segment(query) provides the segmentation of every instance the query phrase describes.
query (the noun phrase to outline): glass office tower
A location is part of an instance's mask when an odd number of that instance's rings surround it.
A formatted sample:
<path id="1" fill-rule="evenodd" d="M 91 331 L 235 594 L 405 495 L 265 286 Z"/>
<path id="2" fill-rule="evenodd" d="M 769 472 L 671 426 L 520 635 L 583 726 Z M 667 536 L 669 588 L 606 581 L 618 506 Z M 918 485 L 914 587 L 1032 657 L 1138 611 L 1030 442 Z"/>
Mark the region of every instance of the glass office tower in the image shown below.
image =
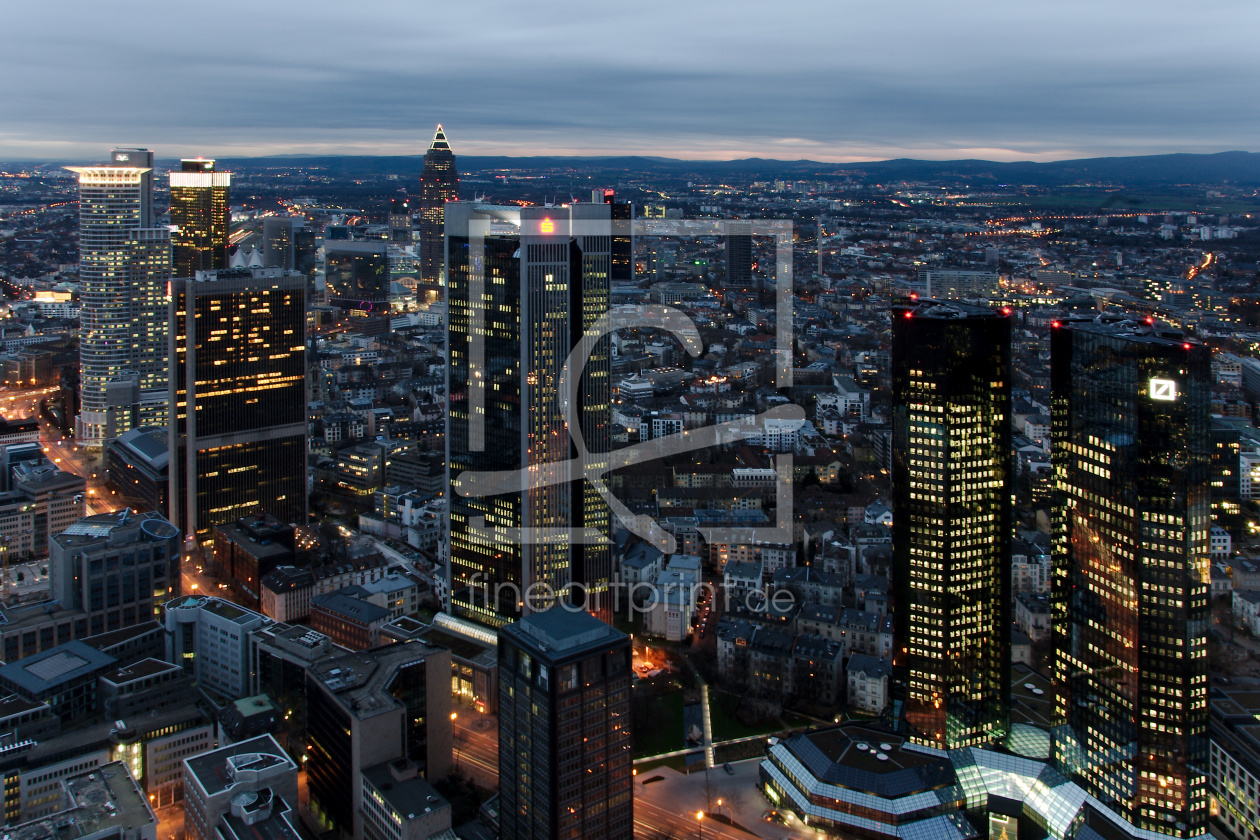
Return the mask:
<path id="1" fill-rule="evenodd" d="M 174 281 L 170 328 L 173 375 L 170 384 L 170 499 L 172 520 L 204 545 L 214 525 L 229 524 L 250 513 L 265 512 L 288 524 L 305 524 L 306 512 L 305 276 L 277 269 L 237 268 Z"/>
<path id="2" fill-rule="evenodd" d="M 170 173 L 171 219 L 174 273 L 178 277 L 191 277 L 198 271 L 225 269 L 228 265 L 229 227 L 230 217 L 229 206 L 230 172 L 215 172 L 215 160 L 199 159 L 182 159 L 180 171 Z"/>
<path id="3" fill-rule="evenodd" d="M 1182 837 L 1203 833 L 1207 817 L 1207 764 L 1210 483 L 1210 348 L 1142 321 L 1102 315 L 1057 323 L 1052 329 L 1052 461 L 1057 485 L 1052 602 L 1056 692 L 1055 758 L 1060 768 L 1140 829 Z"/>
<path id="4" fill-rule="evenodd" d="M 389 312 L 390 274 L 387 244 L 383 241 L 371 242 L 346 242 L 325 243 L 325 279 L 328 304 L 355 314 L 384 314 Z"/>
<path id="5" fill-rule="evenodd" d="M 983 307 L 926 300 L 894 306 L 892 342 L 893 436 L 894 678 L 911 740 L 944 750 L 997 741 L 1006 735 L 1009 720 L 1011 472 L 1010 427 L 1010 319 L 1004 312 Z"/>
<path id="6" fill-rule="evenodd" d="M 501 624 L 546 605 L 545 591 L 582 599 L 602 616 L 610 614 L 606 592 L 611 577 L 610 510 L 601 497 L 567 462 L 576 452 L 561 411 L 558 377 L 571 350 L 608 310 L 611 219 L 609 205 L 579 204 L 568 207 L 498 207 L 459 202 L 447 205 L 445 222 L 448 253 L 448 481 L 456 483 L 461 473 L 528 470 L 530 475 L 550 475 L 557 480 L 499 495 L 467 496 L 453 483 L 450 499 L 450 589 L 454 611 L 491 624 Z M 600 338 L 581 375 L 578 414 L 585 446 L 597 459 L 610 448 L 610 339 Z M 526 596 L 532 591 L 542 599 L 531 604 Z M 569 594 L 575 584 L 586 589 Z"/>
<path id="7" fill-rule="evenodd" d="M 165 422 L 167 377 L 166 334 L 167 284 L 171 276 L 171 250 L 169 227 L 153 227 L 152 194 L 153 152 L 141 149 L 114 149 L 108 164 L 68 168 L 77 174 L 80 191 L 80 412 L 76 422 L 76 437 L 84 445 L 95 449 L 138 425 Z"/>

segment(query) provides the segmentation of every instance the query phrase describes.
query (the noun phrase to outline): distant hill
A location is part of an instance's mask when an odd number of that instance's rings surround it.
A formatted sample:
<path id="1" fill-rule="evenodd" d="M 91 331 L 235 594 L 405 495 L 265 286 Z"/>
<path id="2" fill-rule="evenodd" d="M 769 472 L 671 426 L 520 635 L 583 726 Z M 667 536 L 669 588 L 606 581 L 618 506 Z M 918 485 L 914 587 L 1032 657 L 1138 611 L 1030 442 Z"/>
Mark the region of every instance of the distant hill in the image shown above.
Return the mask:
<path id="1" fill-rule="evenodd" d="M 484 175 L 496 169 L 523 171 L 580 171 L 585 173 L 685 175 L 689 173 L 710 177 L 724 174 L 777 178 L 848 171 L 865 173 L 871 179 L 973 181 L 977 184 L 1055 186 L 1087 182 L 1123 184 L 1129 186 L 1230 183 L 1244 185 L 1260 185 L 1260 154 L 1238 151 L 1211 154 L 1180 154 L 1082 159 L 1042 163 L 971 160 L 935 161 L 906 159 L 840 164 L 802 160 L 788 161 L 755 158 L 727 161 L 694 161 L 642 156 L 576 157 L 510 157 L 456 156 L 461 174 Z M 393 174 L 406 177 L 419 175 L 423 164 L 423 156 L 286 156 L 219 159 L 226 169 L 287 166 L 320 166 L 334 174 L 348 177 Z"/>

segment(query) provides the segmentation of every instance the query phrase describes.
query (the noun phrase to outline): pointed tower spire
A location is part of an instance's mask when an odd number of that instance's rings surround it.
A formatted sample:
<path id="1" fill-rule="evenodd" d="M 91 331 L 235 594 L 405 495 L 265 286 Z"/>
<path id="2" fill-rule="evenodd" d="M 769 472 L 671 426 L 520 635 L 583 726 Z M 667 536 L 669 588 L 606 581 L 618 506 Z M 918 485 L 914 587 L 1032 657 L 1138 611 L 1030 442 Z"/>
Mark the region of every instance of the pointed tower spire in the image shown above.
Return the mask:
<path id="1" fill-rule="evenodd" d="M 433 150 L 450 150 L 442 125 L 438 123 L 430 149 Z"/>
<path id="2" fill-rule="evenodd" d="M 424 155 L 424 163 L 420 181 L 420 192 L 416 204 L 420 217 L 420 255 L 422 280 L 436 288 L 443 278 L 444 258 L 444 207 L 446 202 L 459 199 L 458 176 L 455 158 L 448 142 L 442 125 L 438 123 L 430 149 Z"/>

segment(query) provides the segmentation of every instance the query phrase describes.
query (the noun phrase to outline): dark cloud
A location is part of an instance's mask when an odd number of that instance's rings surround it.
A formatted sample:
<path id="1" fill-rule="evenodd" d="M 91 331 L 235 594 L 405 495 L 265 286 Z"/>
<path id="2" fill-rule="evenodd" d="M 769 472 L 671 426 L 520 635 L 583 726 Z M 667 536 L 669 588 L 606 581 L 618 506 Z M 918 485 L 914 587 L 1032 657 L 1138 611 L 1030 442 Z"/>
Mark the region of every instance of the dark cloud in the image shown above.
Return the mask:
<path id="1" fill-rule="evenodd" d="M 420 152 L 434 121 L 446 123 L 458 151 L 507 154 L 630 152 L 714 157 L 750 155 L 834 159 L 898 156 L 1032 158 L 1253 148 L 1260 121 L 1253 108 L 1258 67 L 1250 41 L 1260 17 L 1254 2 L 1079 2 L 941 3 L 931 0 L 855 4 L 830 2 L 689 4 L 649 0 L 631 5 L 569 2 L 504 5 L 394 2 L 227 2 L 205 5 L 138 1 L 119 7 L 85 0 L 6 8 L 0 36 L 0 65 L 8 82 L 0 93 L 0 157 L 88 155 L 115 143 L 150 145 L 161 153 Z"/>

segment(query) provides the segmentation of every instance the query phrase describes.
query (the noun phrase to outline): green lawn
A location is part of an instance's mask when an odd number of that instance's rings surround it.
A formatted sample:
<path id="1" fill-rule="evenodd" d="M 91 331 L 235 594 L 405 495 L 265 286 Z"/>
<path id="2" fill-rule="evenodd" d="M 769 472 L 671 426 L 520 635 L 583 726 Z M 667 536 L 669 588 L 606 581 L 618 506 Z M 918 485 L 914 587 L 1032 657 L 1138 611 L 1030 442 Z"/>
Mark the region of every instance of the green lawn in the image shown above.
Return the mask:
<path id="1" fill-rule="evenodd" d="M 741 701 L 738 696 L 710 689 L 709 695 L 711 723 L 714 742 L 750 736 L 769 734 L 780 730 L 784 727 L 779 720 L 768 721 L 758 725 L 748 726 L 740 722 L 735 715 Z"/>
<path id="2" fill-rule="evenodd" d="M 673 691 L 648 697 L 640 703 L 636 697 L 634 727 L 634 757 L 641 757 L 679 750 L 685 747 L 683 727 L 683 695 L 681 691 Z"/>

